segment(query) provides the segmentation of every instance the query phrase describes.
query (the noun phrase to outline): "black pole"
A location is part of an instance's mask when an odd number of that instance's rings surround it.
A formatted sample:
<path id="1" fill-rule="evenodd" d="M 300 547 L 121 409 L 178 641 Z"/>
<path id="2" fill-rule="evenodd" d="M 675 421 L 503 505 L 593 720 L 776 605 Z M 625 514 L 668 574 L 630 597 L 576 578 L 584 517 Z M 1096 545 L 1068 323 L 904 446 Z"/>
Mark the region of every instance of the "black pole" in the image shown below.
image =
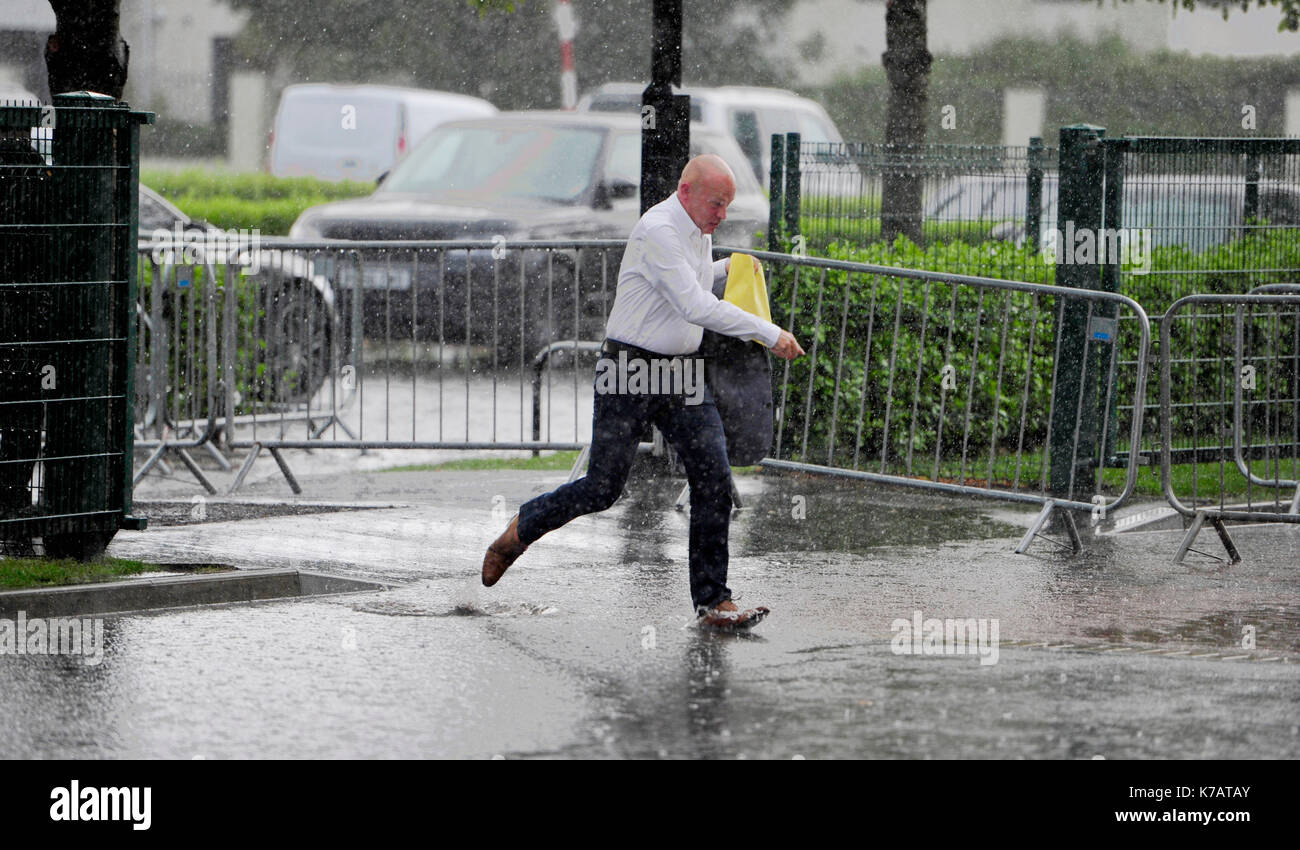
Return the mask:
<path id="1" fill-rule="evenodd" d="M 791 239 L 801 234 L 800 211 L 801 200 L 800 145 L 800 133 L 789 131 L 786 135 L 785 152 L 786 160 L 783 205 L 783 213 L 786 232 Z"/>
<path id="2" fill-rule="evenodd" d="M 774 252 L 781 250 L 783 211 L 783 194 L 785 179 L 785 135 L 773 132 L 771 139 L 770 193 L 769 208 L 768 239 L 768 250 Z"/>
<path id="3" fill-rule="evenodd" d="M 1091 302 L 1068 298 L 1059 309 L 1057 325 L 1058 353 L 1051 422 L 1050 493 L 1057 498 L 1074 499 L 1079 492 L 1093 493 L 1091 475 L 1096 466 L 1098 421 L 1098 375 L 1096 366 L 1103 343 L 1093 343 L 1093 325 L 1100 317 Z M 1090 290 L 1101 289 L 1101 274 L 1095 246 L 1095 236 L 1102 233 L 1104 169 L 1101 142 L 1105 132 L 1103 128 L 1081 124 L 1061 128 L 1059 154 L 1057 286 Z M 1094 250 L 1076 255 L 1077 235 L 1093 235 Z"/>
<path id="4" fill-rule="evenodd" d="M 1030 137 L 1027 153 L 1027 166 L 1026 218 L 1025 222 L 1027 246 L 1030 252 L 1036 253 L 1040 246 L 1042 195 L 1044 147 L 1042 137 Z"/>
<path id="5" fill-rule="evenodd" d="M 690 96 L 672 94 L 672 87 L 681 85 L 682 0 L 654 0 L 651 81 L 643 93 L 642 128 L 641 213 L 662 201 L 675 191 L 680 174 L 689 157 Z"/>

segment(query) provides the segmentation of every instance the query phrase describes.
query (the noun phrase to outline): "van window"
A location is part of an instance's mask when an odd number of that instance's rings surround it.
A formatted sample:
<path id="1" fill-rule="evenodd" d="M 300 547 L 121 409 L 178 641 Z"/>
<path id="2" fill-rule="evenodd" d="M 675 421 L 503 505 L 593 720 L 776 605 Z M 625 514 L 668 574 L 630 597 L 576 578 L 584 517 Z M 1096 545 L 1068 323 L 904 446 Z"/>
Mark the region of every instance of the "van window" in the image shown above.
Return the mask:
<path id="1" fill-rule="evenodd" d="M 754 173 L 762 181 L 763 163 L 763 149 L 756 114 L 750 110 L 741 110 L 733 109 L 731 115 L 731 132 L 752 168 Z"/>
<path id="2" fill-rule="evenodd" d="M 774 133 L 800 132 L 798 120 L 794 112 L 790 110 L 783 109 L 761 108 L 762 131 L 769 136 Z"/>
<path id="3" fill-rule="evenodd" d="M 821 119 L 811 113 L 801 112 L 798 115 L 798 125 L 801 136 L 801 143 L 807 142 L 818 143 L 831 143 L 833 139 L 829 129 Z"/>
<path id="4" fill-rule="evenodd" d="M 698 134 L 692 136 L 691 155 L 712 154 L 719 156 L 726 162 L 735 175 L 737 197 L 748 194 L 762 194 L 762 188 L 753 175 L 747 172 L 742 163 L 735 158 L 736 146 L 726 142 L 724 135 Z"/>

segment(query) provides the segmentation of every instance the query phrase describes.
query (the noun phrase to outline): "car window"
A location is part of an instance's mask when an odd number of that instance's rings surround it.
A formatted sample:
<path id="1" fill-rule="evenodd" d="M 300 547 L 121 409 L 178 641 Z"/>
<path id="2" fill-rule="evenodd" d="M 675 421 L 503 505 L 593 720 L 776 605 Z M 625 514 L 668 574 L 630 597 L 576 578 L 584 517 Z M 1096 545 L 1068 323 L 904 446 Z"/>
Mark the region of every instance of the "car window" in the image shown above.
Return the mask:
<path id="1" fill-rule="evenodd" d="M 538 199 L 561 203 L 574 203 L 590 189 L 604 135 L 599 129 L 522 125 L 502 127 L 439 127 L 396 168 L 380 189 L 381 193 L 416 193 L 472 202 L 496 199 Z"/>
<path id="2" fill-rule="evenodd" d="M 800 112 L 798 116 L 798 130 L 801 135 L 801 143 L 828 143 L 832 141 L 832 136 L 830 130 L 820 118 L 810 113 Z"/>
<path id="3" fill-rule="evenodd" d="M 586 107 L 587 111 L 600 112 L 629 113 L 640 113 L 642 109 L 642 94 L 604 94 L 594 95 Z M 702 121 L 702 111 L 700 101 L 692 97 L 691 106 L 691 121 Z"/>
<path id="4" fill-rule="evenodd" d="M 692 133 L 692 146 L 691 155 L 712 154 L 719 156 L 729 165 L 735 175 L 737 191 L 737 197 L 746 194 L 755 193 L 761 195 L 762 189 L 753 174 L 745 168 L 745 163 L 737 157 L 739 151 L 736 145 L 723 137 L 715 134 Z"/>
<path id="5" fill-rule="evenodd" d="M 721 143 L 718 135 L 700 132 L 697 127 L 691 138 L 690 155 L 711 154 L 720 156 L 732 169 L 736 176 L 737 195 L 748 193 L 761 193 L 761 189 L 736 155 L 737 151 L 734 146 Z M 641 136 L 636 133 L 625 133 L 617 136 L 613 144 L 606 172 L 606 181 L 621 179 L 640 186 Z"/>
<path id="6" fill-rule="evenodd" d="M 797 117 L 793 111 L 784 109 L 762 108 L 760 112 L 761 124 L 761 131 L 768 136 L 774 133 L 800 132 L 800 128 Z"/>
<path id="7" fill-rule="evenodd" d="M 640 178 L 641 138 L 639 134 L 619 134 L 614 141 L 606 171 L 606 182 L 621 180 L 640 186 Z"/>
<path id="8" fill-rule="evenodd" d="M 754 174 L 761 175 L 763 169 L 762 158 L 763 147 L 761 142 L 757 116 L 753 110 L 733 109 L 731 113 L 731 132 L 741 150 L 747 159 Z"/>
<path id="9" fill-rule="evenodd" d="M 588 106 L 588 111 L 622 113 L 640 112 L 641 96 L 629 94 L 625 95 L 604 94 L 593 96 Z"/>

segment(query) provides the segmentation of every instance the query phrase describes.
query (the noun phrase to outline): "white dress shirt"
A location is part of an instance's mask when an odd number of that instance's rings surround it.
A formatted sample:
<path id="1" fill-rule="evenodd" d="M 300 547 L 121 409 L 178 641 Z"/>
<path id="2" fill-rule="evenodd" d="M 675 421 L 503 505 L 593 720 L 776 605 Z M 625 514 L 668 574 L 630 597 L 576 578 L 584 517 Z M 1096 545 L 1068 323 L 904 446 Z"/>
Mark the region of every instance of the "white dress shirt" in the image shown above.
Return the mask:
<path id="1" fill-rule="evenodd" d="M 726 258 L 712 262 L 712 240 L 695 225 L 675 193 L 646 212 L 632 230 L 621 265 L 615 298 L 606 326 L 606 337 L 665 355 L 691 354 L 699 349 L 704 328 L 729 336 L 759 341 L 770 348 L 779 340 L 781 328 L 713 295 L 713 283 L 726 275 Z"/>

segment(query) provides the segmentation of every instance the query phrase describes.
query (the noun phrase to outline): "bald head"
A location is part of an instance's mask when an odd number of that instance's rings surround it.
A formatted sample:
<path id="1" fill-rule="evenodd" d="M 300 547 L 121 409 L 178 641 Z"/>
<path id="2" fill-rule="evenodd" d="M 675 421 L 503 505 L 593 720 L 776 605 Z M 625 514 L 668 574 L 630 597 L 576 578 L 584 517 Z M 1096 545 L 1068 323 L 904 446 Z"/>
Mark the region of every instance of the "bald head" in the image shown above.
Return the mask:
<path id="1" fill-rule="evenodd" d="M 734 198 L 736 189 L 734 173 L 723 159 L 713 154 L 704 154 L 691 159 L 684 168 L 680 178 L 677 193 L 679 200 L 695 224 L 704 234 L 711 234 L 726 217 L 726 208 Z"/>
<path id="2" fill-rule="evenodd" d="M 703 181 L 712 181 L 724 178 L 734 186 L 734 173 L 722 158 L 713 154 L 704 154 L 692 158 L 684 168 L 679 181 L 679 186 L 684 183 L 694 184 Z"/>

